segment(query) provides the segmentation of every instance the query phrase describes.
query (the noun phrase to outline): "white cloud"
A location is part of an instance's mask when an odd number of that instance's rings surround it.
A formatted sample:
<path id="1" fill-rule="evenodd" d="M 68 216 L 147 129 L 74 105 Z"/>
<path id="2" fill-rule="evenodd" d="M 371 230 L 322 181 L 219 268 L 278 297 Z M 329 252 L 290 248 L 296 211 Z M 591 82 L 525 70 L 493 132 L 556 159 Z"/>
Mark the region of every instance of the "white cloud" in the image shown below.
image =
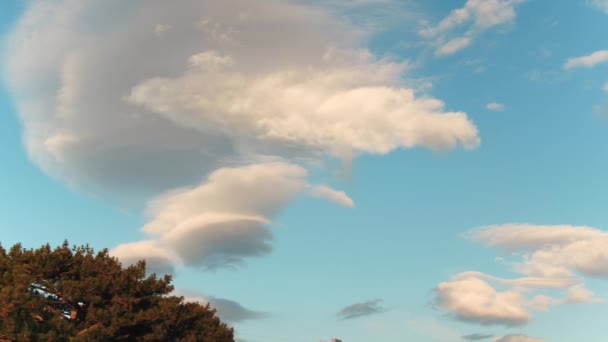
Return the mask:
<path id="1" fill-rule="evenodd" d="M 478 323 L 485 325 L 501 324 L 510 326 L 521 325 L 526 323 L 530 320 L 531 316 L 526 307 L 526 302 L 524 297 L 519 291 L 515 290 L 498 291 L 487 282 L 480 278 L 472 275 L 461 274 L 449 280 L 451 281 L 439 283 L 435 289 L 436 299 L 436 305 L 454 315 L 454 317 L 460 320 Z"/>
<path id="2" fill-rule="evenodd" d="M 300 166 L 283 162 L 271 162 L 216 170 L 203 182 L 197 186 L 172 191 L 151 201 L 147 213 L 150 219 L 142 230 L 154 240 L 118 246 L 114 253 L 124 257 L 155 258 L 160 252 L 150 248 L 151 255 L 146 255 L 146 251 L 136 247 L 152 245 L 157 246 L 164 245 L 165 256 L 171 256 L 183 265 L 213 269 L 238 266 L 247 258 L 262 256 L 272 251 L 273 235 L 269 228 L 275 215 L 299 194 L 309 189 L 321 189 L 321 194 L 316 195 L 347 206 L 353 202 L 345 194 L 325 186 L 314 186 L 307 183 L 308 172 Z M 127 249 L 132 253 L 124 255 Z"/>
<path id="3" fill-rule="evenodd" d="M 595 294 L 584 286 L 578 278 L 550 278 L 530 277 L 510 279 L 504 279 L 484 274 L 480 272 L 465 272 L 453 276 L 449 281 L 440 283 L 435 289 L 435 303 L 441 309 L 451 314 L 457 319 L 484 325 L 499 325 L 514 326 L 527 324 L 532 317 L 531 309 L 539 311 L 547 311 L 552 306 L 566 304 L 575 304 L 601 301 Z M 553 298 L 538 292 L 543 290 L 561 290 L 566 294 L 561 298 Z"/>
<path id="4" fill-rule="evenodd" d="M 10 36 L 5 71 L 25 128 L 25 141 L 31 156 L 49 173 L 94 191 L 149 196 L 172 188 L 189 185 L 230 160 L 248 159 L 257 154 L 276 154 L 297 158 L 349 150 L 366 153 L 387 153 L 396 149 L 420 146 L 436 149 L 449 149 L 459 144 L 474 148 L 479 141 L 476 129 L 464 112 L 446 112 L 440 100 L 416 94 L 402 80 L 405 62 L 393 62 L 373 55 L 364 48 L 358 29 L 319 8 L 273 0 L 182 1 L 170 4 L 160 0 L 133 3 L 116 0 L 37 0 L 30 6 Z"/>
<path id="5" fill-rule="evenodd" d="M 337 191 L 326 186 L 315 186 L 311 188 L 310 192 L 312 196 L 323 198 L 330 200 L 339 204 L 346 207 L 354 207 L 354 201 L 347 195 L 342 191 Z"/>
<path id="6" fill-rule="evenodd" d="M 597 297 L 594 292 L 586 288 L 583 284 L 579 284 L 568 289 L 568 295 L 564 302 L 569 303 L 582 303 L 597 302 L 601 302 L 604 300 Z"/>
<path id="7" fill-rule="evenodd" d="M 527 306 L 538 311 L 548 311 L 551 306 L 567 304 L 599 303 L 604 301 L 599 296 L 598 298 L 594 292 L 586 288 L 584 284 L 577 284 L 567 288 L 567 294 L 561 298 L 555 298 L 541 294 L 535 296 L 527 302 Z"/>
<path id="8" fill-rule="evenodd" d="M 436 47 L 436 55 L 446 56 L 455 53 L 469 46 L 475 38 L 484 32 L 492 28 L 513 23 L 516 17 L 515 7 L 526 0 L 468 0 L 462 8 L 458 8 L 453 10 L 436 25 L 428 25 L 418 31 L 419 35 L 428 39 L 432 39 L 433 43 Z"/>
<path id="9" fill-rule="evenodd" d="M 544 342 L 544 339 L 540 338 L 535 338 L 524 335 L 518 334 L 509 334 L 511 335 L 506 335 L 502 337 L 494 339 L 492 342 Z"/>
<path id="10" fill-rule="evenodd" d="M 141 260 L 146 260 L 146 269 L 148 273 L 156 273 L 160 275 L 165 274 L 170 274 L 174 272 L 173 267 L 173 261 L 174 257 L 170 250 L 160 245 L 157 241 L 149 240 L 132 243 L 122 244 L 117 246 L 110 251 L 111 255 L 119 259 L 125 266 L 132 265 Z"/>
<path id="11" fill-rule="evenodd" d="M 608 233 L 591 227 L 562 225 L 558 226 L 545 226 L 526 224 L 506 224 L 480 228 L 470 232 L 467 236 L 488 246 L 498 248 L 510 253 L 511 257 L 520 257 L 521 261 L 503 263 L 512 265 L 512 271 L 526 276 L 519 278 L 505 279 L 478 272 L 464 272 L 453 277 L 450 281 L 439 284 L 435 289 L 437 305 L 458 319 L 484 324 L 523 325 L 531 318 L 530 310 L 547 311 L 550 307 L 559 305 L 603 302 L 604 300 L 585 286 L 583 276 L 604 278 L 608 276 L 608 258 L 605 252 L 608 248 Z"/>
<path id="12" fill-rule="evenodd" d="M 577 284 L 581 281 L 579 279 L 571 277 L 553 278 L 533 277 L 529 277 L 510 279 L 506 279 L 495 277 L 479 272 L 463 272 L 458 275 L 453 277 L 453 279 L 461 279 L 476 278 L 495 283 L 508 285 L 522 289 L 557 289 L 568 288 Z"/>
<path id="13" fill-rule="evenodd" d="M 430 98 L 418 98 L 413 90 L 391 85 L 391 80 L 400 69 L 400 65 L 381 61 L 359 62 L 346 68 L 340 66 L 286 69 L 261 76 L 247 74 L 230 68 L 217 67 L 225 60 L 235 60 L 228 56 L 219 56 L 214 52 L 204 52 L 205 58 L 178 78 L 155 78 L 144 81 L 136 86 L 129 97 L 130 102 L 160 114 L 179 125 L 203 131 L 211 128 L 232 135 L 235 140 L 247 137 L 284 144 L 293 144 L 339 156 L 340 150 L 351 149 L 357 153 L 385 154 L 399 148 L 422 146 L 438 150 L 451 149 L 460 144 L 472 148 L 478 145 L 477 130 L 464 113 L 443 112 L 443 102 Z"/>
<path id="14" fill-rule="evenodd" d="M 468 234 L 469 238 L 492 247 L 496 247 L 504 249 L 511 252 L 524 251 L 530 251 L 544 246 L 563 245 L 568 244 L 583 239 L 587 240 L 604 236 L 604 232 L 595 228 L 584 226 L 558 225 L 509 224 L 488 226 L 473 231 Z"/>
<path id="15" fill-rule="evenodd" d="M 582 67 L 590 68 L 600 64 L 608 62 L 608 50 L 600 50 L 588 55 L 569 59 L 565 62 L 564 67 L 566 69 L 570 69 Z"/>
<path id="16" fill-rule="evenodd" d="M 362 153 L 385 154 L 401 148 L 424 147 L 435 150 L 476 147 L 479 143 L 478 131 L 465 112 L 447 111 L 442 101 L 405 86 L 406 61 L 395 61 L 374 55 L 365 48 L 362 31 L 320 7 L 275 0 L 203 0 L 126 2 L 121 0 L 33 0 L 9 38 L 4 72 L 24 127 L 24 139 L 30 155 L 46 172 L 94 193 L 144 202 L 153 197 L 149 221 L 144 230 L 153 240 L 118 246 L 114 252 L 125 260 L 134 260 L 143 256 L 160 261 L 166 260 L 165 250 L 184 264 L 212 268 L 238 264 L 245 258 L 263 255 L 272 249 L 272 234 L 268 228 L 273 216 L 299 192 L 309 190 L 313 194 L 352 207 L 352 201 L 345 193 L 306 183 L 306 170 L 293 164 L 307 160 L 320 161 L 328 156 L 347 159 Z M 263 158 L 286 161 L 268 166 L 237 167 Z M 193 187 L 201 178 L 210 176 L 205 183 Z"/>
<path id="17" fill-rule="evenodd" d="M 523 261 L 515 265 L 516 270 L 523 274 L 545 277 L 555 277 L 570 276 L 576 273 L 588 276 L 601 277 L 608 277 L 608 257 L 604 252 L 608 247 L 608 233 L 598 229 L 582 226 L 548 226 L 524 224 L 508 224 L 499 226 L 490 226 L 471 232 L 470 237 L 487 245 L 504 249 L 511 252 L 524 252 Z"/>
<path id="18" fill-rule="evenodd" d="M 505 110 L 505 105 L 501 103 L 491 102 L 492 103 L 488 103 L 486 106 L 487 109 L 493 111 L 501 112 Z"/>

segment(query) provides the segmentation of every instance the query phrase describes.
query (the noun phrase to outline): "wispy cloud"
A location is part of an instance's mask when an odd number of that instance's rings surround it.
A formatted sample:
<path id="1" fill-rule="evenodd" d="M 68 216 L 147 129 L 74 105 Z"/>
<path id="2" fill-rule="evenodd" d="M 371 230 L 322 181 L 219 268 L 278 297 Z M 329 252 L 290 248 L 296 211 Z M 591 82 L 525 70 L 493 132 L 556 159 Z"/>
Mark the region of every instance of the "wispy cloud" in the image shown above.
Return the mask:
<path id="1" fill-rule="evenodd" d="M 432 41 L 435 48 L 435 54 L 439 56 L 444 56 L 453 54 L 471 45 L 476 38 L 484 32 L 493 28 L 513 23 L 516 17 L 516 13 L 515 8 L 520 4 L 525 2 L 525 0 L 468 0 L 462 8 L 454 9 L 444 18 L 435 25 L 428 24 L 419 30 L 419 35 Z"/>
<path id="2" fill-rule="evenodd" d="M 568 59 L 565 63 L 563 68 L 570 69 L 583 67 L 590 68 L 600 64 L 608 62 L 608 50 L 600 50 L 587 55 Z"/>
<path id="3" fill-rule="evenodd" d="M 354 201 L 347 195 L 342 191 L 338 191 L 330 188 L 326 186 L 312 186 L 310 190 L 311 195 L 316 197 L 323 198 L 327 199 L 334 202 L 346 207 L 354 207 Z"/>

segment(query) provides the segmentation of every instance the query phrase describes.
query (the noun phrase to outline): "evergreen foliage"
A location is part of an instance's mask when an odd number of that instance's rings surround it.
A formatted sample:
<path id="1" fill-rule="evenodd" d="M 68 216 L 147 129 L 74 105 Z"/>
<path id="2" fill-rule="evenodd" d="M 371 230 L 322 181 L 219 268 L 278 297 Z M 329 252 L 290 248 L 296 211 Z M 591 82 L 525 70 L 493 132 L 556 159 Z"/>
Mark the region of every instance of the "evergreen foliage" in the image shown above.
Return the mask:
<path id="1" fill-rule="evenodd" d="M 96 253 L 88 246 L 70 248 L 67 242 L 53 250 L 48 244 L 38 249 L 25 249 L 18 243 L 7 252 L 0 244 L 0 342 L 15 341 L 179 341 L 234 342 L 233 330 L 220 321 L 212 308 L 195 303 L 185 303 L 183 297 L 169 296 L 173 289 L 169 275 L 159 278 L 154 274 L 146 277 L 145 262 L 141 261 L 135 265 L 124 268 L 116 258 L 110 256 L 107 249 Z"/>

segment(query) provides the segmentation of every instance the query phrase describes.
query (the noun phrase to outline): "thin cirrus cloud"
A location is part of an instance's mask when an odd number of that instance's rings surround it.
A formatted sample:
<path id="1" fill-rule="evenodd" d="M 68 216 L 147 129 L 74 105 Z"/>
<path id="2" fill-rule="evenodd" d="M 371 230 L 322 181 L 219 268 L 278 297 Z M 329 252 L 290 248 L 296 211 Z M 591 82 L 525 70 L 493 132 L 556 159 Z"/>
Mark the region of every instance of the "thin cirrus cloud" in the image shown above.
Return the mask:
<path id="1" fill-rule="evenodd" d="M 567 69 L 582 68 L 580 67 L 591 68 L 596 66 L 596 65 L 608 62 L 608 50 L 599 50 L 587 55 L 568 59 L 564 64 L 564 68 Z"/>
<path id="2" fill-rule="evenodd" d="M 520 278 L 505 279 L 478 272 L 464 272 L 453 277 L 448 281 L 438 284 L 435 289 L 435 303 L 438 308 L 449 313 L 456 319 L 486 325 L 498 325 L 515 326 L 527 324 L 532 317 L 532 311 L 547 311 L 553 306 L 571 304 L 596 303 L 604 300 L 585 286 L 584 277 L 606 278 L 607 273 L 605 251 L 608 247 L 608 233 L 595 228 L 580 226 L 548 226 L 525 224 L 507 224 L 485 227 L 471 231 L 466 236 L 472 240 L 504 251 L 515 257 L 521 257 L 521 261 L 508 262 L 513 271 L 524 276 Z M 553 296 L 548 295 L 549 290 Z"/>
<path id="3" fill-rule="evenodd" d="M 170 262 L 206 269 L 233 267 L 248 258 L 266 255 L 272 250 L 273 236 L 269 228 L 273 217 L 299 193 L 306 193 L 352 207 L 354 202 L 344 193 L 324 186 L 307 184 L 306 163 L 332 158 L 347 160 L 361 154 L 385 154 L 400 149 L 423 147 L 434 150 L 477 147 L 480 142 L 477 128 L 464 112 L 446 110 L 442 100 L 418 93 L 402 79 L 409 63 L 378 56 L 365 49 L 364 34 L 353 25 L 318 7 L 275 0 L 180 1 L 172 4 L 162 0 L 127 2 L 119 0 L 34 0 L 7 39 L 9 53 L 4 64 L 6 78 L 24 127 L 24 140 L 31 158 L 49 174 L 90 192 L 149 203 L 143 241 L 117 246 L 113 252 L 129 262 L 148 253 L 150 266 L 170 272 Z M 234 188 L 236 184 L 252 191 Z"/>
<path id="4" fill-rule="evenodd" d="M 430 40 L 435 48 L 435 54 L 438 56 L 445 56 L 453 54 L 471 45 L 476 38 L 484 32 L 493 28 L 510 24 L 514 22 L 516 18 L 516 7 L 526 1 L 524 0 L 468 0 L 462 8 L 458 8 L 453 10 L 445 17 L 435 25 L 427 24 L 417 32 L 422 37 Z"/>
<path id="5" fill-rule="evenodd" d="M 386 311 L 382 304 L 384 300 L 378 299 L 375 299 L 360 303 L 356 303 L 345 307 L 339 311 L 336 315 L 339 319 L 345 320 L 368 316 L 381 313 Z"/>

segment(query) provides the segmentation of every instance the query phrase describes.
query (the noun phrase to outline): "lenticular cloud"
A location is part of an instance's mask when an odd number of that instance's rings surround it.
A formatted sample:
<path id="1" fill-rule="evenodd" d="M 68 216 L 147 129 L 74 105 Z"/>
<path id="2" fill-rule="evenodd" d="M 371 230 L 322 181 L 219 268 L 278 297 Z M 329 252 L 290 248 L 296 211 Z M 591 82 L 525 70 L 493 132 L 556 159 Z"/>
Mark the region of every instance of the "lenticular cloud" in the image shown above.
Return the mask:
<path id="1" fill-rule="evenodd" d="M 242 176 L 221 172 L 260 164 L 264 169 L 268 160 L 281 160 L 290 170 L 300 168 L 303 160 L 318 160 L 329 157 L 347 159 L 358 154 L 384 154 L 401 148 L 424 147 L 435 150 L 446 150 L 461 146 L 471 149 L 480 144 L 477 129 L 464 112 L 447 111 L 442 101 L 404 86 L 403 78 L 408 61 L 396 61 L 371 54 L 365 47 L 365 33 L 318 8 L 275 0 L 203 0 L 126 2 L 121 0 L 34 0 L 9 36 L 5 73 L 24 127 L 24 139 L 31 157 L 50 174 L 82 189 L 104 195 L 134 198 L 157 206 L 144 230 L 155 242 L 139 243 L 137 252 L 149 248 L 157 260 L 178 257 L 183 263 L 216 267 L 238 263 L 243 258 L 268 253 L 272 236 L 267 228 L 272 214 L 263 210 L 234 210 L 231 203 L 259 197 L 260 192 L 212 193 L 205 203 L 220 201 L 227 208 L 192 213 L 185 208 L 198 206 L 195 184 L 219 173 L 240 182 Z M 300 175 L 289 178 L 298 184 L 278 184 L 271 191 L 306 192 L 351 206 L 354 202 L 343 192 L 311 185 Z M 225 248 L 245 235 L 247 241 L 236 252 Z M 178 201 L 181 215 L 169 212 Z M 263 201 L 271 188 L 261 190 Z M 168 190 L 178 194 L 173 197 L 164 196 Z M 283 206 L 268 204 L 275 212 Z"/>

